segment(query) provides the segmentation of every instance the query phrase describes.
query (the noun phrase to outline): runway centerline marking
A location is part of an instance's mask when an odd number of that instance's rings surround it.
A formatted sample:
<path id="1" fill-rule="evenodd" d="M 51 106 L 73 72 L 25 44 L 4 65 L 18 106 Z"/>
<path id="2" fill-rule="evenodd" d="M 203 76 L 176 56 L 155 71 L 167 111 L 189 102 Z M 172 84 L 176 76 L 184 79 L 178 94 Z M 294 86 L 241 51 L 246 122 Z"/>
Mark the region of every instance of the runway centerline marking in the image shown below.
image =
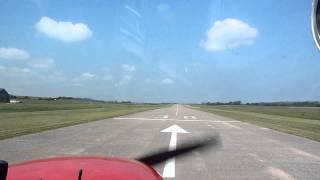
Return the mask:
<path id="1" fill-rule="evenodd" d="M 178 103 L 177 105 L 176 111 L 175 115 L 178 116 L 179 107 Z"/>
<path id="2" fill-rule="evenodd" d="M 173 151 L 176 150 L 177 140 L 177 134 L 180 133 L 190 133 L 177 125 L 173 125 L 161 131 L 162 132 L 169 133 L 167 132 L 171 133 L 171 136 L 169 146 L 169 151 Z M 172 159 L 167 160 L 164 167 L 163 174 L 162 176 L 165 178 L 174 178 L 175 176 L 175 158 L 170 158 Z"/>

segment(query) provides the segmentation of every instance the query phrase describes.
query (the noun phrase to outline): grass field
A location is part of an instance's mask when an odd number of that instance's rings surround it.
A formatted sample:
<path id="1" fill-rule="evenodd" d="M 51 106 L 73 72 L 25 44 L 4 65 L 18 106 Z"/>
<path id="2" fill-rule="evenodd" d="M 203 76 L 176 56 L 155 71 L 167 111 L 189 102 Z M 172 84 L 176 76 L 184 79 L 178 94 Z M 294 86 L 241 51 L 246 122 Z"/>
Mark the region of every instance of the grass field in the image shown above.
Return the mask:
<path id="1" fill-rule="evenodd" d="M 283 107 L 279 106 L 275 107 L 265 106 L 247 106 L 243 105 L 235 106 L 216 106 L 200 105 L 200 110 L 231 118 L 269 128 L 292 134 L 304 137 L 318 141 L 320 141 L 320 107 Z"/>
<path id="2" fill-rule="evenodd" d="M 31 99 L 29 100 L 24 100 L 24 103 L 14 104 L 0 104 L 0 139 L 4 139 L 16 136 L 28 134 L 42 131 L 57 128 L 93 121 L 113 117 L 156 108 L 160 107 L 162 105 L 141 104 L 106 103 L 80 100 L 62 100 L 52 101 Z"/>

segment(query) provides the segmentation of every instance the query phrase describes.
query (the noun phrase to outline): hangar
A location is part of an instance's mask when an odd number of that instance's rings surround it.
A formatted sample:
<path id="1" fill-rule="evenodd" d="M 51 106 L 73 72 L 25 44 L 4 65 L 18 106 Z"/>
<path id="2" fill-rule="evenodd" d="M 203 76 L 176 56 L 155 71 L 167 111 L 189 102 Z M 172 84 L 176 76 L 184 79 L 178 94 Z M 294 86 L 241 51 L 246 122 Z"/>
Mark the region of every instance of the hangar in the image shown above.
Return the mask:
<path id="1" fill-rule="evenodd" d="M 6 90 L 2 88 L 0 88 L 0 103 L 9 103 L 10 101 L 10 96 Z"/>

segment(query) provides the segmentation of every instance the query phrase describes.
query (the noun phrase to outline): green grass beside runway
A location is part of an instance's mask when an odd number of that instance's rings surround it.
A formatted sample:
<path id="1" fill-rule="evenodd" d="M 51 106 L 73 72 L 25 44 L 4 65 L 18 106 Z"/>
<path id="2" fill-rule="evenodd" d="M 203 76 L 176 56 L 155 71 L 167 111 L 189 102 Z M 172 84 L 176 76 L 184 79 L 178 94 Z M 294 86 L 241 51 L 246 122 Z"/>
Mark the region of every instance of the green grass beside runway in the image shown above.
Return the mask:
<path id="1" fill-rule="evenodd" d="M 46 130 L 58 128 L 108 118 L 124 115 L 128 114 L 157 108 L 164 105 L 148 104 L 135 104 L 113 103 L 94 102 L 81 100 L 60 100 L 56 101 L 38 100 L 25 100 L 25 103 L 15 104 L 0 104 L 0 139 L 4 139 L 17 136 L 34 133 Z"/>
<path id="2" fill-rule="evenodd" d="M 318 141 L 320 141 L 320 108 L 312 107 L 314 108 L 302 107 L 277 107 L 255 106 L 246 106 L 242 105 L 236 106 L 216 106 L 200 105 L 200 110 L 242 121 L 258 125 L 258 126 L 265 127 L 296 135 L 299 136 L 304 137 Z"/>

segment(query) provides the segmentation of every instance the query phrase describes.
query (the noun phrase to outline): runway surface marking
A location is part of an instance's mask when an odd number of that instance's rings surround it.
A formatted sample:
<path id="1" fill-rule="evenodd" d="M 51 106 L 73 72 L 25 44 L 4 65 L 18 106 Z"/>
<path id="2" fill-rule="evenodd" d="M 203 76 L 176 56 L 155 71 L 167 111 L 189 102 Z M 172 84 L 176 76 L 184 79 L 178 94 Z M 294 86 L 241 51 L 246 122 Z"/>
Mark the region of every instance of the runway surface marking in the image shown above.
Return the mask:
<path id="1" fill-rule="evenodd" d="M 268 169 L 268 173 L 269 173 L 273 176 L 281 180 L 293 180 L 296 179 L 291 176 L 291 175 L 280 169 L 272 166 L 269 166 Z"/>
<path id="2" fill-rule="evenodd" d="M 175 115 L 178 116 L 179 106 L 178 104 L 177 106 Z"/>
<path id="3" fill-rule="evenodd" d="M 154 121 L 176 121 L 191 122 L 195 122 L 199 121 L 199 122 L 201 121 L 217 123 L 237 123 L 241 121 L 232 120 L 228 121 L 214 120 L 194 119 L 196 120 L 184 119 L 185 120 L 179 119 L 175 119 L 167 118 L 169 119 L 157 118 L 146 118 L 138 117 L 134 118 L 126 117 L 121 117 L 117 118 L 113 118 L 111 119 L 126 120 L 137 120 Z M 240 128 L 239 126 L 238 128 Z"/>
<path id="4" fill-rule="evenodd" d="M 198 119 L 194 116 L 184 116 L 184 119 Z"/>
<path id="5" fill-rule="evenodd" d="M 236 129 L 243 129 L 240 127 L 236 126 L 229 123 L 228 124 L 229 120 L 228 122 L 222 122 L 222 124 L 223 124 Z"/>
<path id="6" fill-rule="evenodd" d="M 167 133 L 171 133 L 171 136 L 169 146 L 169 151 L 173 151 L 176 150 L 177 140 L 177 134 L 180 133 L 190 133 L 177 125 L 173 125 L 161 131 L 162 132 Z M 165 178 L 174 178 L 175 176 L 175 158 L 170 158 L 172 159 L 167 160 L 164 167 L 163 174 L 162 176 Z"/>
<path id="7" fill-rule="evenodd" d="M 292 148 L 289 148 L 290 151 L 298 155 L 310 158 L 317 160 L 320 160 L 320 157 L 304 151 L 291 147 Z"/>

